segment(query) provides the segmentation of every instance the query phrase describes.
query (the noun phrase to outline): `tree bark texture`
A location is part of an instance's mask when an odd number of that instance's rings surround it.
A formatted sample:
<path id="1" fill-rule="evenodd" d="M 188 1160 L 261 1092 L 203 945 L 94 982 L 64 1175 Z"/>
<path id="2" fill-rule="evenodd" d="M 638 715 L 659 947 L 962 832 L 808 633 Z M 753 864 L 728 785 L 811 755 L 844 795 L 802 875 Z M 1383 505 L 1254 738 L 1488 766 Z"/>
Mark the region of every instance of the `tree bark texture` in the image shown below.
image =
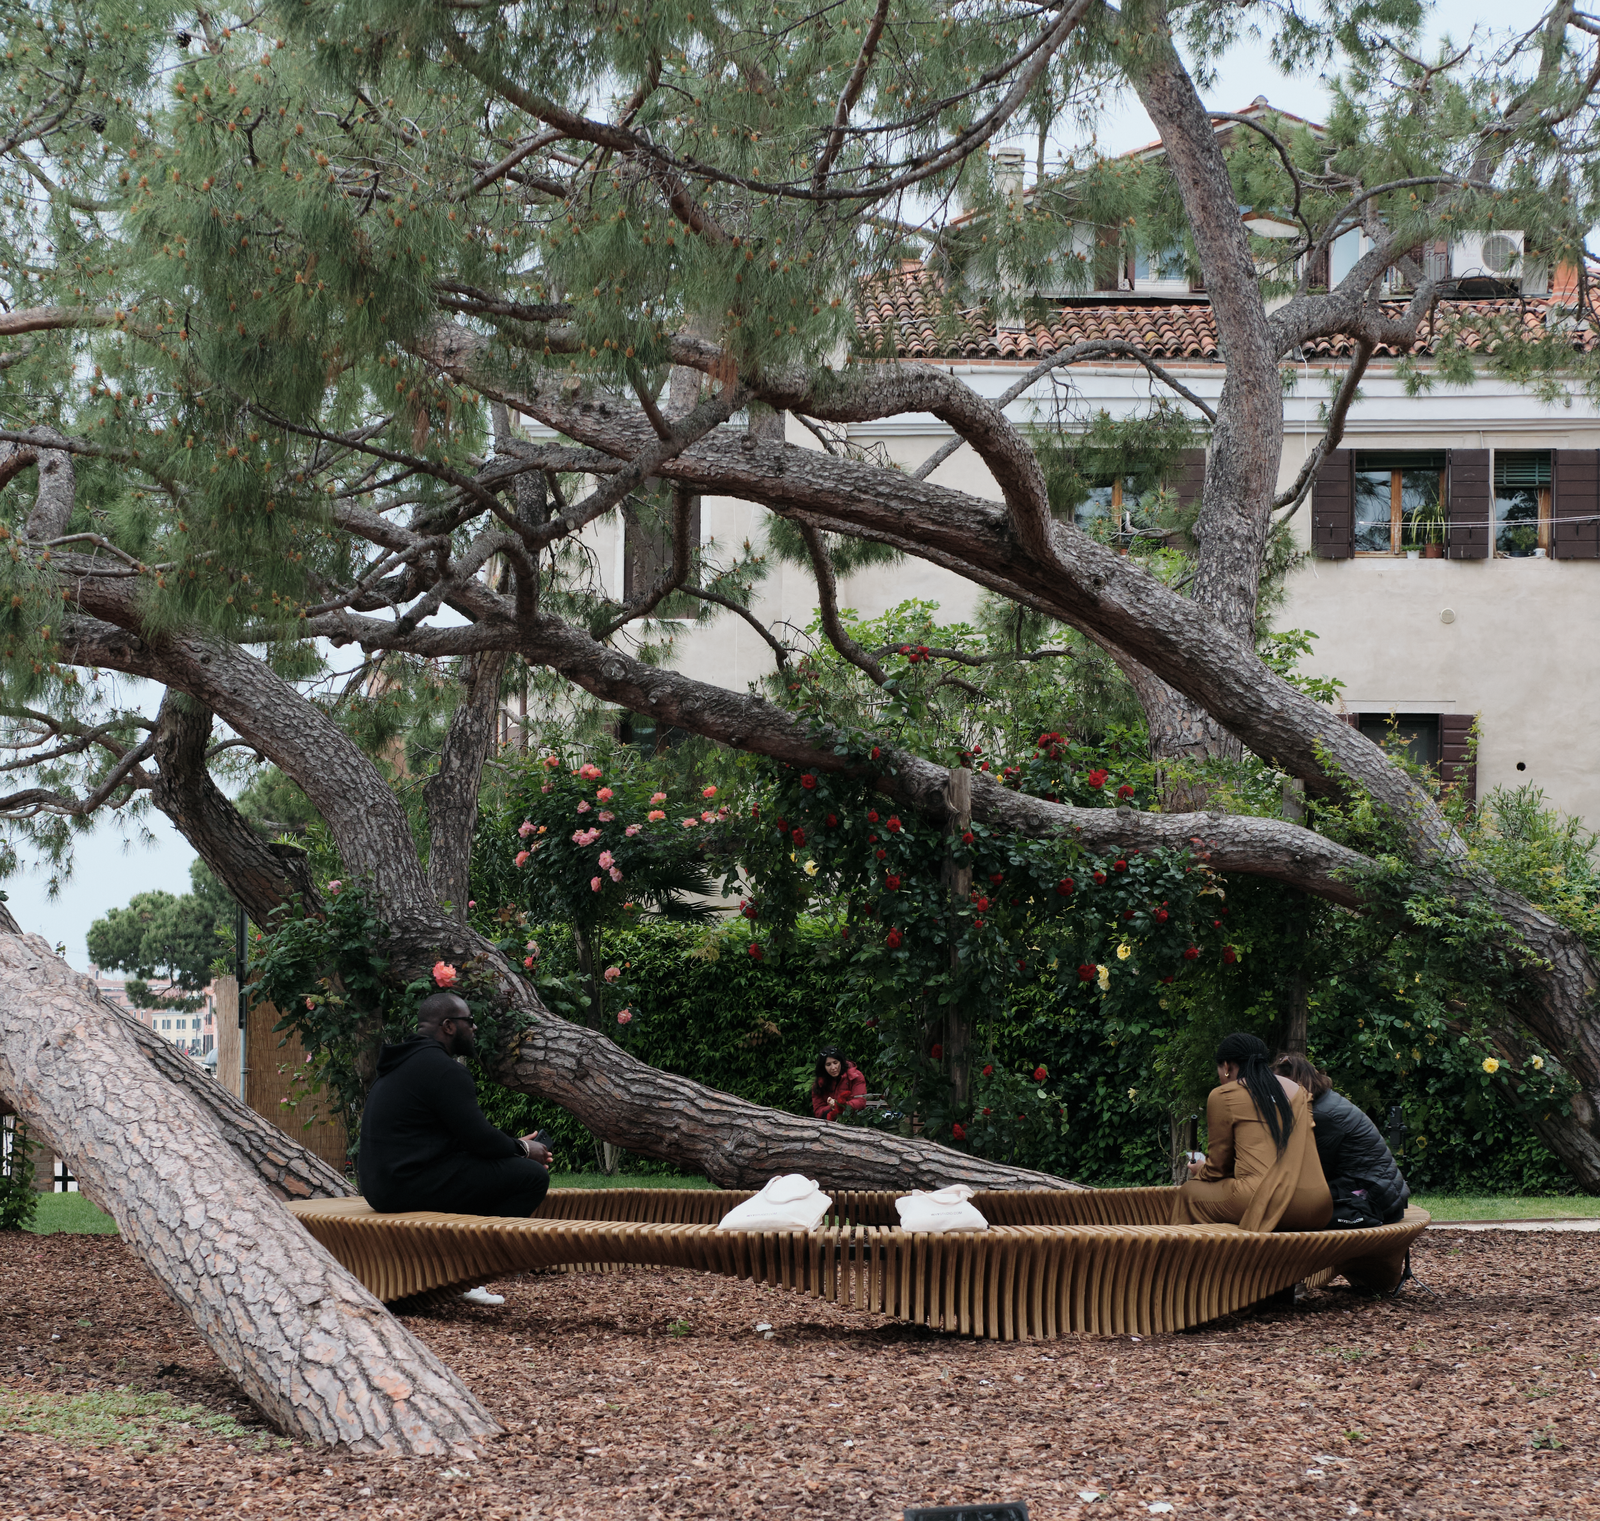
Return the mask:
<path id="1" fill-rule="evenodd" d="M 428 881 L 438 903 L 448 904 L 457 920 L 466 921 L 471 859 L 483 766 L 496 737 L 501 683 L 508 657 L 504 650 L 481 652 L 467 658 L 462 678 L 466 690 L 454 714 L 443 745 L 438 768 L 423 786 L 429 829 Z"/>
<path id="2" fill-rule="evenodd" d="M 254 1169 L 217 1141 L 213 1125 L 181 1088 L 154 1070 L 121 1023 L 108 1017 L 92 984 L 54 956 L 37 936 L 0 935 L 0 1089 L 37 1137 L 68 1164 L 84 1192 L 112 1214 L 123 1237 L 264 1414 L 285 1432 L 306 1441 L 410 1455 L 467 1455 L 500 1430 L 470 1390 L 298 1225 Z"/>

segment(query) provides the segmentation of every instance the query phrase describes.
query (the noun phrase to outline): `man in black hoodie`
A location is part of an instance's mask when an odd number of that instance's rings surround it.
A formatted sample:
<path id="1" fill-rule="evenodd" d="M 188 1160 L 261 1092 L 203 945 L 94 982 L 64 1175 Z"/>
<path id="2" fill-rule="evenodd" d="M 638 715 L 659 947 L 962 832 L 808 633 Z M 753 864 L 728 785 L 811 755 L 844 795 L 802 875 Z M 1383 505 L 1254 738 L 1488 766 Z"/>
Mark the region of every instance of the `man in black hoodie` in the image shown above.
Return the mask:
<path id="1" fill-rule="evenodd" d="M 492 1126 L 479 1109 L 472 1075 L 454 1058 L 475 1053 L 475 1022 L 464 999 L 442 990 L 428 997 L 419 1007 L 417 1033 L 397 1046 L 385 1046 L 379 1058 L 378 1077 L 367 1097 L 361 1126 L 358 1165 L 362 1193 L 374 1210 L 384 1213 L 428 1211 L 515 1217 L 529 1217 L 548 1192 L 550 1152 L 535 1136 L 515 1137 Z"/>

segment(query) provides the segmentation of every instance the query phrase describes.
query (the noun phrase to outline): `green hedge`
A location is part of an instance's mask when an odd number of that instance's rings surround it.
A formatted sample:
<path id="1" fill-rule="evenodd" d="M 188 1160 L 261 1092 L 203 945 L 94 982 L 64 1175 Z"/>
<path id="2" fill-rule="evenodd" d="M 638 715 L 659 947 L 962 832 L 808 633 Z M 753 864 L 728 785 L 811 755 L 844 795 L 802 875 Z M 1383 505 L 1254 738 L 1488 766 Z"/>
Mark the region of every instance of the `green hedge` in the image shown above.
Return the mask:
<path id="1" fill-rule="evenodd" d="M 821 927 L 801 922 L 797 947 L 780 962 L 751 960 L 736 928 L 697 929 L 654 920 L 605 936 L 602 959 L 623 972 L 615 996 L 628 999 L 635 1018 L 619 1027 L 608 1005 L 606 1033 L 642 1061 L 760 1104 L 798 1114 L 810 1113 L 806 1090 L 819 1046 L 838 1043 L 862 1067 L 871 1088 L 880 1086 L 875 1035 L 840 1010 L 845 982 Z M 1021 1073 L 1045 1064 L 1051 1088 L 1069 1111 L 1064 1132 L 1038 1142 L 1032 1152 L 1004 1158 L 1099 1186 L 1131 1186 L 1167 1182 L 1167 1109 L 1152 1075 L 1156 1056 L 1171 1032 L 1155 1027 L 1108 1030 L 1042 980 L 992 1023 L 995 1061 Z M 1332 1073 L 1338 1086 L 1386 1129 L 1389 1106 L 1402 1105 L 1410 1132 L 1402 1165 L 1415 1191 L 1546 1195 L 1572 1192 L 1571 1178 L 1511 1105 L 1452 1075 L 1442 1063 L 1424 1064 L 1403 1076 L 1367 1070 L 1348 1019 L 1331 1009 L 1311 1026 L 1312 1053 Z M 508 1091 L 486 1079 L 479 1082 L 485 1109 L 497 1124 L 524 1131 L 548 1127 L 561 1142 L 563 1165 L 588 1166 L 594 1150 L 586 1129 L 556 1106 Z M 547 972 L 572 970 L 570 938 L 559 931 L 536 932 Z M 662 1163 L 628 1162 L 629 1171 L 676 1171 Z"/>
<path id="2" fill-rule="evenodd" d="M 620 1027 L 609 1007 L 604 1032 L 640 1061 L 762 1105 L 795 1114 L 810 1114 L 808 1087 L 819 1048 L 839 1043 L 874 1081 L 870 1058 L 855 1022 L 840 1014 L 835 972 L 820 960 L 823 937 L 815 926 L 801 925 L 798 950 L 780 964 L 751 960 L 742 940 L 723 929 L 711 931 L 650 919 L 633 928 L 606 933 L 602 940 L 603 962 L 620 967 L 633 1021 Z M 513 1092 L 480 1078 L 480 1097 L 486 1114 L 498 1125 L 522 1131 L 547 1127 L 561 1143 L 563 1164 L 586 1165 L 594 1150 L 586 1128 L 557 1106 Z M 548 929 L 532 932 L 543 950 L 543 969 L 560 974 L 574 969 L 570 935 Z M 662 1163 L 629 1162 L 629 1170 L 676 1171 Z"/>

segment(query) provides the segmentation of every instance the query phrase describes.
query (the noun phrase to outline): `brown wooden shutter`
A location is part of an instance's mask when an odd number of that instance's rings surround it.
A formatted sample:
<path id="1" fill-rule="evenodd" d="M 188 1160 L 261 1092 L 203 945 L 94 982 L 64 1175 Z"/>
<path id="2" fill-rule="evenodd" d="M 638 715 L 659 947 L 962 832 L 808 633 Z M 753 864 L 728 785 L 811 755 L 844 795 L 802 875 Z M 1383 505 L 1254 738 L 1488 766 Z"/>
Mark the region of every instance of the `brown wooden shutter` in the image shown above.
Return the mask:
<path id="1" fill-rule="evenodd" d="M 1186 508 L 1199 502 L 1203 492 L 1206 469 L 1206 452 L 1203 448 L 1182 451 L 1177 469 L 1172 477 L 1171 484 L 1181 506 Z"/>
<path id="2" fill-rule="evenodd" d="M 1490 553 L 1490 519 L 1493 511 L 1490 475 L 1490 452 L 1486 450 L 1453 450 L 1448 453 L 1447 482 L 1448 558 L 1455 560 L 1486 559 Z"/>
<path id="3" fill-rule="evenodd" d="M 1559 559 L 1600 559 L 1600 459 L 1600 450 L 1583 449 L 1553 451 L 1551 557 Z"/>
<path id="4" fill-rule="evenodd" d="M 1442 789 L 1458 788 L 1469 803 L 1475 803 L 1477 798 L 1477 779 L 1475 759 L 1469 759 L 1473 750 L 1475 714 L 1440 714 L 1439 719 L 1440 765 L 1439 770 Z"/>
<path id="5" fill-rule="evenodd" d="M 1331 560 L 1353 558 L 1353 460 L 1350 450 L 1328 451 L 1320 467 L 1312 489 L 1313 548 L 1318 557 Z"/>

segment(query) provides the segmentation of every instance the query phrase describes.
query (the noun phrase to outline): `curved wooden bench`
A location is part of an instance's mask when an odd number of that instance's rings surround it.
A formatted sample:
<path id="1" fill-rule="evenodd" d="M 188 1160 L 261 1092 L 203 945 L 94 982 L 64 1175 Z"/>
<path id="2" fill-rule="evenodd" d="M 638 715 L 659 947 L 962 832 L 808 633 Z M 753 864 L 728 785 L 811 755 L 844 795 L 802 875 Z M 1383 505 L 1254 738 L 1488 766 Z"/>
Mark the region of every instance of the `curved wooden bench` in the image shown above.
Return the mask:
<path id="1" fill-rule="evenodd" d="M 1143 1334 L 1178 1331 L 1234 1312 L 1306 1279 L 1318 1286 L 1341 1272 L 1361 1287 L 1380 1291 L 1398 1284 L 1406 1249 L 1430 1222 L 1427 1213 L 1410 1208 L 1402 1222 L 1369 1230 L 1257 1234 L 1224 1225 L 1168 1226 L 1173 1188 L 980 1194 L 973 1201 L 992 1224 L 987 1232 L 941 1236 L 900 1231 L 891 1193 L 836 1193 L 834 1213 L 814 1232 L 718 1232 L 714 1224 L 750 1191 L 646 1189 L 554 1190 L 530 1220 L 434 1213 L 377 1214 L 360 1198 L 290 1203 L 307 1230 L 386 1303 L 434 1300 L 518 1271 L 558 1268 L 605 1272 L 624 1266 L 662 1265 L 751 1279 L 951 1332 L 1007 1340 L 1076 1333 Z"/>

